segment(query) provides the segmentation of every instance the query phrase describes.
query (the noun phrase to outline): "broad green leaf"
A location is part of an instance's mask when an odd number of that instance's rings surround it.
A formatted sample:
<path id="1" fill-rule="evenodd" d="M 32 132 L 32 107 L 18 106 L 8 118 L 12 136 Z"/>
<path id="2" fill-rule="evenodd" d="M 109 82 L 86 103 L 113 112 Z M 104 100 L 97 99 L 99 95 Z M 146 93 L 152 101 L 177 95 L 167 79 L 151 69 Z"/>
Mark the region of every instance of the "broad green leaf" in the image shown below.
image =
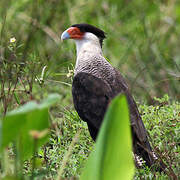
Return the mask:
<path id="1" fill-rule="evenodd" d="M 100 131 L 97 140 L 95 147 L 95 151 L 91 153 L 86 166 L 80 180 L 111 180 L 109 179 L 118 180 L 129 180 L 133 178 L 134 170 L 134 165 L 132 153 L 131 131 L 130 128 L 129 115 L 127 102 L 125 96 L 121 95 L 116 97 L 112 102 L 106 114 Z"/>
<path id="2" fill-rule="evenodd" d="M 60 97 L 56 94 L 51 94 L 53 95 L 50 95 L 44 100 L 40 103 L 39 104 L 33 101 L 29 102 L 26 104 L 20 107 L 19 108 L 8 113 L 7 114 L 2 121 L 2 135 L 0 141 L 1 139 L 1 150 L 5 147 L 11 142 L 15 142 L 17 143 L 17 147 L 20 151 L 21 159 L 25 159 L 32 155 L 33 150 L 34 140 L 32 136 L 30 135 L 30 131 L 33 130 L 41 131 L 49 128 L 48 113 L 48 108 L 53 104 L 58 101 Z M 38 139 L 37 146 L 39 146 L 44 143 L 47 139 L 48 135 L 46 135 L 46 136 L 40 139 Z"/>
<path id="3" fill-rule="evenodd" d="M 20 132 L 20 131 L 27 122 L 27 118 L 28 114 L 29 114 L 33 111 L 38 108 L 38 106 L 35 102 L 31 101 L 33 102 L 29 102 L 23 106 L 19 107 L 19 108 L 8 113 L 7 114 L 2 121 L 2 133 L 1 146 L 1 150 L 16 138 Z"/>
<path id="4" fill-rule="evenodd" d="M 27 159 L 33 152 L 34 144 L 34 140 L 32 136 L 30 135 L 30 131 L 34 130 L 41 131 L 45 129 L 49 128 L 49 123 L 48 108 L 43 108 L 45 109 L 38 109 L 33 111 L 26 116 L 26 120 L 27 120 L 25 124 L 21 130 L 20 131 L 19 135 L 20 141 L 19 143 L 20 151 L 22 159 Z M 38 139 L 38 147 L 44 143 L 46 142 L 48 135 L 46 135 L 46 136 L 40 139 Z"/>

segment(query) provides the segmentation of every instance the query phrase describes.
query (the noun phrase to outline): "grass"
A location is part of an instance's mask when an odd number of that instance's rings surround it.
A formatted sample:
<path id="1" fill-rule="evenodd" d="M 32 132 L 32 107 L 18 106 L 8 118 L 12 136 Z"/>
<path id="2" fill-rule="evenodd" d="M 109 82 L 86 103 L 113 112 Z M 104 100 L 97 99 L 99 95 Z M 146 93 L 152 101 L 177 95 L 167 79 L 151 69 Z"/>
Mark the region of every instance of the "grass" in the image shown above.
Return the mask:
<path id="1" fill-rule="evenodd" d="M 75 111 L 71 110 L 62 110 L 64 116 L 60 117 L 53 118 L 53 128 L 51 132 L 51 137 L 47 145 L 41 149 L 38 154 L 39 169 L 37 165 L 36 176 L 40 179 L 47 178 L 54 179 L 58 171 L 61 170 L 61 174 L 63 178 L 73 178 L 71 177 L 79 178 L 89 154 L 93 150 L 94 144 L 89 134 L 86 123 L 80 120 Z M 179 155 L 179 138 L 178 134 L 180 126 L 180 120 L 179 116 L 180 108 L 180 103 L 175 101 L 167 100 L 169 101 L 163 101 L 162 105 L 158 101 L 156 106 L 140 105 L 140 109 L 142 116 L 143 120 L 151 138 L 150 139 L 153 149 L 159 158 L 167 165 L 167 169 L 165 173 L 153 172 L 147 167 L 140 169 L 136 169 L 136 171 L 134 179 L 167 179 L 176 177 L 179 177 L 179 167 L 178 165 L 180 156 Z M 73 137 L 78 134 L 75 144 L 72 145 Z M 25 170 L 26 174 L 30 173 L 30 169 Z M 64 166 L 64 161 L 66 161 L 66 166 Z M 54 114 L 53 110 L 51 114 Z M 68 158 L 66 158 L 68 153 Z"/>
<path id="2" fill-rule="evenodd" d="M 136 170 L 135 179 L 151 179 L 156 178 L 163 179 L 174 178 L 174 173 L 178 178 L 178 174 L 179 144 L 179 138 L 178 136 L 180 116 L 179 92 L 180 86 L 179 82 L 180 78 L 180 53 L 179 49 L 180 25 L 180 4 L 178 0 L 166 1 L 147 1 L 143 0 L 131 1 L 116 0 L 94 1 L 74 0 L 70 1 L 46 0 L 31 1 L 21 0 L 16 1 L 8 0 L 1 0 L 0 5 L 0 113 L 2 117 L 9 111 L 31 100 L 35 100 L 39 101 L 49 94 L 54 92 L 60 94 L 61 100 L 57 106 L 51 109 L 51 118 L 52 124 L 51 137 L 46 145 L 37 153 L 35 175 L 40 179 L 51 178 L 55 178 L 58 172 L 65 178 L 76 177 L 78 178 L 89 154 L 93 149 L 94 144 L 89 135 L 86 124 L 80 120 L 77 114 L 74 110 L 71 95 L 71 86 L 72 78 L 69 73 L 73 69 L 75 62 L 75 47 L 71 40 L 62 44 L 59 39 L 61 33 L 72 24 L 83 22 L 91 23 L 101 28 L 107 32 L 107 38 L 104 43 L 103 47 L 104 55 L 124 75 L 128 82 L 132 93 L 137 101 L 146 127 L 150 135 L 153 148 L 168 166 L 167 172 L 163 174 L 152 172 L 147 168 L 146 169 Z M 24 165 L 24 172 L 25 176 L 31 176 L 31 160 L 27 160 Z M 9 42 L 15 36 L 16 42 Z M 168 94 L 168 98 L 163 94 Z M 73 140 L 77 133 L 77 137 Z"/>

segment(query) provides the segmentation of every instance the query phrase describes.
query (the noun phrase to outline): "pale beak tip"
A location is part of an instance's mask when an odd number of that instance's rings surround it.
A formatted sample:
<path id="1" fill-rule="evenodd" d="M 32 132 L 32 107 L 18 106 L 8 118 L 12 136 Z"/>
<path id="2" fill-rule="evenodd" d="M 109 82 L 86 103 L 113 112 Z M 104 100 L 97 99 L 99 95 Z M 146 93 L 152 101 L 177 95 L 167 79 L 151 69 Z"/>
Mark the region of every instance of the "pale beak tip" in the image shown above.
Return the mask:
<path id="1" fill-rule="evenodd" d="M 64 39 L 69 39 L 70 37 L 69 33 L 66 31 L 64 31 L 61 36 L 61 41 L 66 40 Z"/>

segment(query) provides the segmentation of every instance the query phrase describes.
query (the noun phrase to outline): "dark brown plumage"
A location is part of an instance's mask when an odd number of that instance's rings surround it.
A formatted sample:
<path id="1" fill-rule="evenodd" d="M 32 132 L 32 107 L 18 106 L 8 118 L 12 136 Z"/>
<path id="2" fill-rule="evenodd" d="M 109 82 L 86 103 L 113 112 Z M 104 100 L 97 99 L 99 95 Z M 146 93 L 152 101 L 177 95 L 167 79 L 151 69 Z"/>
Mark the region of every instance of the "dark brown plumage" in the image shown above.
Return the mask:
<path id="1" fill-rule="evenodd" d="M 152 150 L 150 145 L 148 141 L 147 134 L 143 123 L 138 111 L 136 104 L 133 99 L 129 92 L 124 80 L 120 74 L 116 70 L 117 74 L 117 79 L 113 82 L 107 83 L 96 77 L 87 73 L 78 73 L 74 78 L 72 88 L 73 99 L 75 108 L 82 120 L 87 121 L 89 131 L 93 140 L 96 140 L 97 135 L 99 130 L 106 111 L 109 103 L 114 97 L 120 93 L 124 93 L 127 98 L 130 110 L 131 126 L 132 131 L 133 145 L 134 153 L 141 156 L 145 160 L 147 165 L 150 166 L 153 164 Z"/>

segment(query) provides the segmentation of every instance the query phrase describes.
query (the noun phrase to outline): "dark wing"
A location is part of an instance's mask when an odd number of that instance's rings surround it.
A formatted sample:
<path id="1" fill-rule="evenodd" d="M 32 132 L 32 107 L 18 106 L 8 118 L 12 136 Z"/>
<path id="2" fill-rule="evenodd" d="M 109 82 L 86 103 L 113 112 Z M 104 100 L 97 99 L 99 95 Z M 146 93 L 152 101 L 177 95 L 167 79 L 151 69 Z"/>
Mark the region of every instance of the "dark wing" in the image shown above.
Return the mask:
<path id="1" fill-rule="evenodd" d="M 116 75 L 115 81 L 113 81 L 109 82 L 112 89 L 116 94 L 120 93 L 124 93 L 126 96 L 128 102 L 130 113 L 131 127 L 132 131 L 133 143 L 133 148 L 135 153 L 143 157 L 143 158 L 146 162 L 147 165 L 150 166 L 153 164 L 152 150 L 148 140 L 147 132 L 144 125 L 140 115 L 136 104 L 132 96 L 129 91 L 128 87 L 124 79 L 120 73 L 115 69 Z"/>
<path id="2" fill-rule="evenodd" d="M 72 91 L 74 106 L 79 115 L 82 120 L 87 122 L 90 133 L 93 139 L 95 140 L 102 121 L 108 105 L 110 101 L 112 98 L 112 91 L 110 86 L 104 81 L 92 75 L 87 73 L 82 72 L 80 73 L 79 73 L 74 77 L 72 87 Z"/>
<path id="3" fill-rule="evenodd" d="M 142 120 L 140 115 L 136 104 L 132 96 L 129 91 L 128 87 L 124 79 L 120 73 L 115 69 L 116 75 L 116 81 L 114 81 L 114 83 L 109 82 L 112 88 L 113 92 L 117 92 L 114 94 L 123 93 L 126 95 L 127 99 L 129 105 L 130 113 L 131 124 L 133 129 L 136 134 L 137 138 L 139 138 L 139 140 L 143 142 L 144 141 L 147 139 L 147 133 Z"/>
<path id="4" fill-rule="evenodd" d="M 135 153 L 141 156 L 145 160 L 147 165 L 150 166 L 153 164 L 153 159 L 151 153 L 152 151 L 147 137 L 147 133 L 141 118 L 136 104 L 128 89 L 128 87 L 124 79 L 119 72 L 115 70 L 116 74 L 113 80 L 107 82 L 90 74 L 81 72 L 76 75 L 73 80 L 72 88 L 73 100 L 75 108 L 79 115 L 81 119 L 87 122 L 90 134 L 93 139 L 96 140 L 97 135 L 105 114 L 108 105 L 112 99 L 114 97 L 120 93 L 124 93 L 126 96 L 128 101 L 130 112 L 131 125 L 133 142 L 133 148 Z"/>

